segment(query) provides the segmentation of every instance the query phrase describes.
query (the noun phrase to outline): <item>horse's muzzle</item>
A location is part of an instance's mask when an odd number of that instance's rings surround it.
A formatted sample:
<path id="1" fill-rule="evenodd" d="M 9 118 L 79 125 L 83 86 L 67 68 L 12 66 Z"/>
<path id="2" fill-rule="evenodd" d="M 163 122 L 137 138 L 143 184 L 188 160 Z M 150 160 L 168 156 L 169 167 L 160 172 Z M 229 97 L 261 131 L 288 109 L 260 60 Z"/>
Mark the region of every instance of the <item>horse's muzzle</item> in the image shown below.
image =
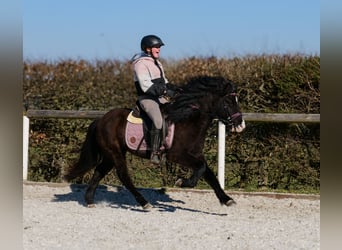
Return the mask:
<path id="1" fill-rule="evenodd" d="M 246 127 L 244 119 L 243 118 L 241 124 L 237 126 L 233 125 L 230 130 L 232 131 L 230 132 L 238 132 L 238 133 L 242 132 L 245 128 Z"/>

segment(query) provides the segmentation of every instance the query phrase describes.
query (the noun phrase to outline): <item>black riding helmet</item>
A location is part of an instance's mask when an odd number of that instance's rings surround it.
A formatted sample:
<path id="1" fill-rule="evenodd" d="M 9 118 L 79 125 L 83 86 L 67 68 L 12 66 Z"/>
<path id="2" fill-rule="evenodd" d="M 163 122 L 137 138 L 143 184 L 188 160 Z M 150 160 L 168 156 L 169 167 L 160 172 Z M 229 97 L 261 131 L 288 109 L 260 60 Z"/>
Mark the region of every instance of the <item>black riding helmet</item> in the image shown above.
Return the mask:
<path id="1" fill-rule="evenodd" d="M 160 38 L 158 36 L 154 35 L 146 35 L 148 36 L 144 36 L 141 41 L 141 50 L 145 52 L 146 52 L 146 48 L 159 47 L 163 46 L 164 44 Z"/>

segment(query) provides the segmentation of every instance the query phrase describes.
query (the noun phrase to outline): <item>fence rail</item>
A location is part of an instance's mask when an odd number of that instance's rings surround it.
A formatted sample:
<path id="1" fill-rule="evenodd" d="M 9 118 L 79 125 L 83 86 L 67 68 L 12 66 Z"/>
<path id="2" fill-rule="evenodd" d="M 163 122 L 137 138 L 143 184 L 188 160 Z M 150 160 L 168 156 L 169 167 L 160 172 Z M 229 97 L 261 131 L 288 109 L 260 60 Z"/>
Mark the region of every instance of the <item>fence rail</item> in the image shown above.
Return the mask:
<path id="1" fill-rule="evenodd" d="M 28 110 L 24 113 L 23 128 L 23 179 L 26 180 L 28 171 L 28 159 L 29 137 L 29 118 L 54 118 L 77 119 L 93 119 L 98 118 L 105 114 L 108 111 L 95 111 L 91 110 L 87 111 L 63 110 Z M 278 113 L 243 113 L 244 118 L 246 121 L 259 122 L 276 122 L 299 123 L 320 123 L 320 114 L 300 114 Z M 225 125 L 219 121 L 218 126 L 218 177 L 220 185 L 224 190 L 224 170 L 225 162 L 224 164 L 225 148 Z"/>
<path id="2" fill-rule="evenodd" d="M 246 121 L 261 122 L 271 122 L 304 123 L 320 123 L 320 114 L 303 114 L 281 113 L 243 113 L 244 118 Z M 51 118 L 90 119 L 94 119 L 100 117 L 108 111 L 97 111 L 91 110 L 87 111 L 65 110 L 28 110 L 24 115 L 30 118 Z"/>

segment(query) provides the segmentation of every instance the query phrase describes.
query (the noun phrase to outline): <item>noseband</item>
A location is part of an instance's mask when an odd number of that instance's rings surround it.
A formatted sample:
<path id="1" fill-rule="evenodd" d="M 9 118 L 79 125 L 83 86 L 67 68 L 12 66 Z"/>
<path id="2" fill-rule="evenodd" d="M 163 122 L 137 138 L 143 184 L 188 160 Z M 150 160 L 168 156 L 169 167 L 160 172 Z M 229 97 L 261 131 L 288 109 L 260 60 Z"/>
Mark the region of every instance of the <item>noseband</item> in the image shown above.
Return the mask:
<path id="1" fill-rule="evenodd" d="M 227 119 L 225 119 L 219 118 L 220 121 L 226 125 L 231 126 L 232 126 L 234 125 L 234 121 L 239 118 L 242 117 L 242 113 L 238 112 L 235 113 L 231 115 L 228 115 Z"/>
<path id="2" fill-rule="evenodd" d="M 228 115 L 227 119 L 224 119 L 220 118 L 218 119 L 226 125 L 230 126 L 234 126 L 234 121 L 239 118 L 242 117 L 242 113 L 238 112 L 234 113 L 235 114 L 230 115 L 228 111 Z M 238 95 L 235 92 L 233 92 L 226 95 L 235 96 Z"/>

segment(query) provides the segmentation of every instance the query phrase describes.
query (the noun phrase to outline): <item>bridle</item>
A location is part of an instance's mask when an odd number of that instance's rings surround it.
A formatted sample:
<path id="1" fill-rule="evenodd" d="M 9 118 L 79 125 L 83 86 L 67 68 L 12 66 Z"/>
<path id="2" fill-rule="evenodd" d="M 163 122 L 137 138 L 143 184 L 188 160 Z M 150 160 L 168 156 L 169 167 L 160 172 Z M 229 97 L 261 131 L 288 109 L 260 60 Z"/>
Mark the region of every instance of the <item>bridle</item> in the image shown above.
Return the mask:
<path id="1" fill-rule="evenodd" d="M 238 112 L 234 113 L 235 114 L 230 114 L 228 110 L 228 106 L 226 105 L 224 105 L 224 109 L 228 114 L 227 118 L 224 118 L 218 117 L 218 115 L 214 113 L 210 112 L 205 112 L 203 113 L 207 113 L 213 119 L 221 121 L 224 125 L 229 126 L 234 126 L 234 121 L 239 118 L 242 117 L 242 113 Z M 201 107 L 197 104 L 190 104 L 189 106 L 194 110 L 199 110 L 200 108 Z M 238 95 L 234 92 L 224 95 L 227 96 L 235 96 Z M 202 112 L 204 111 L 200 111 Z"/>
<path id="2" fill-rule="evenodd" d="M 242 117 L 242 113 L 238 112 L 235 113 L 231 115 L 228 115 L 227 119 L 219 118 L 217 119 L 226 125 L 230 126 L 234 126 L 234 121 L 239 118 Z"/>
<path id="3" fill-rule="evenodd" d="M 234 121 L 237 119 L 242 117 L 242 113 L 238 112 L 234 113 L 235 114 L 230 114 L 228 110 L 227 105 L 224 105 L 224 110 L 227 110 L 228 115 L 226 119 L 224 118 L 216 118 L 220 121 L 226 125 L 230 126 L 234 126 Z M 236 96 L 238 95 L 234 92 L 230 93 L 229 93 L 224 96 Z"/>

